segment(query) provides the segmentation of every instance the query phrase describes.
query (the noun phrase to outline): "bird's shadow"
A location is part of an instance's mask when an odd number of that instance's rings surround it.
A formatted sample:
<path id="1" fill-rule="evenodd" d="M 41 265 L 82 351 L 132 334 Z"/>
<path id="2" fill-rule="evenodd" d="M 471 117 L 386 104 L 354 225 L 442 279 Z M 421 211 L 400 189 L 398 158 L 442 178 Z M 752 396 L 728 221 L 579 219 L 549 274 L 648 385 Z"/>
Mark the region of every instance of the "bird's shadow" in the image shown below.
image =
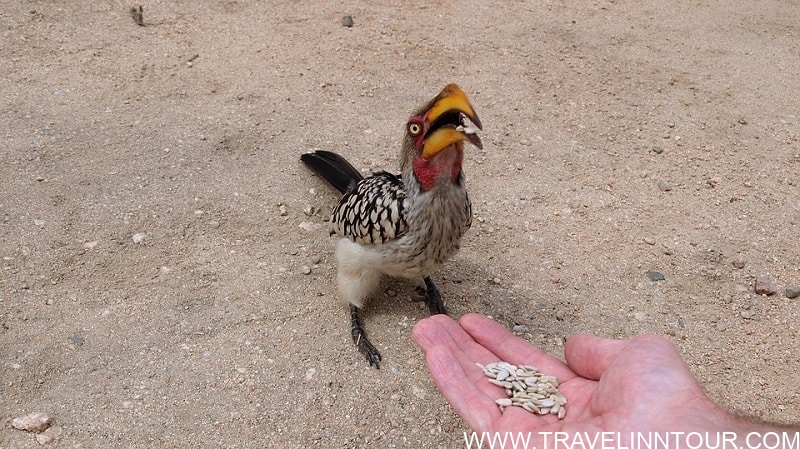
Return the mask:
<path id="1" fill-rule="evenodd" d="M 457 259 L 447 263 L 431 277 L 439 289 L 450 317 L 457 319 L 468 313 L 478 313 L 490 316 L 524 338 L 531 340 L 541 339 L 554 342 L 570 332 L 570 317 L 575 315 L 575 310 L 564 310 L 564 301 L 557 301 L 558 288 L 550 286 L 535 290 L 543 293 L 531 293 L 529 288 L 515 287 L 513 280 L 506 279 L 491 272 L 481 265 L 465 259 Z M 378 291 L 363 312 L 362 316 L 369 321 L 370 317 L 387 316 L 401 317 L 410 314 L 416 321 L 429 316 L 429 309 L 417 289 L 424 286 L 423 280 L 403 279 L 386 277 Z"/>

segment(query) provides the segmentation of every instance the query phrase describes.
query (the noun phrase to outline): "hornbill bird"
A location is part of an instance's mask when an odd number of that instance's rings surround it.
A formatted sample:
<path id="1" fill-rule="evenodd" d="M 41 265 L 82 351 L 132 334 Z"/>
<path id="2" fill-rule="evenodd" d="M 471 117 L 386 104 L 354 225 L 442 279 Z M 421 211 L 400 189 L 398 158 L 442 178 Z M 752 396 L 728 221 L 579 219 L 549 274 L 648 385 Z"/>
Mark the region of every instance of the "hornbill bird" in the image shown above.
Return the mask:
<path id="1" fill-rule="evenodd" d="M 440 294 L 429 275 L 458 251 L 461 237 L 471 225 L 471 204 L 465 188 L 465 178 L 462 170 L 464 140 L 482 149 L 482 144 L 476 132 L 482 125 L 466 95 L 456 84 L 449 84 L 433 99 L 407 120 L 400 158 L 400 175 L 383 171 L 365 177 L 340 155 L 325 150 L 303 154 L 300 159 L 344 195 L 331 214 L 331 233 L 341 237 L 336 244 L 337 284 L 339 294 L 349 305 L 353 341 L 370 364 L 380 368 L 381 355 L 366 337 L 358 312 L 378 287 L 383 275 L 406 278 L 424 278 L 425 289 L 419 287 L 432 314 L 447 313 Z"/>

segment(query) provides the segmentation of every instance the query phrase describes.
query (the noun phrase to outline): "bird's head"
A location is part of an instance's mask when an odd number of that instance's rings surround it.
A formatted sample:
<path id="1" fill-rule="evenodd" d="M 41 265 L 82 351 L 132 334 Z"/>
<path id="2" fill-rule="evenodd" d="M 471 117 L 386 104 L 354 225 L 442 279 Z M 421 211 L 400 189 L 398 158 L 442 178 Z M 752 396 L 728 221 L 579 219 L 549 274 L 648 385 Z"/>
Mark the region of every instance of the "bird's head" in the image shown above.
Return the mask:
<path id="1" fill-rule="evenodd" d="M 481 123 L 466 95 L 456 84 L 448 84 L 437 96 L 410 117 L 406 125 L 402 162 L 404 175 L 408 169 L 412 169 L 423 190 L 431 189 L 439 180 L 457 182 L 461 176 L 461 168 L 463 160 L 463 142 L 468 141 L 477 147 L 482 149 L 482 144 L 476 132 L 482 129 Z"/>

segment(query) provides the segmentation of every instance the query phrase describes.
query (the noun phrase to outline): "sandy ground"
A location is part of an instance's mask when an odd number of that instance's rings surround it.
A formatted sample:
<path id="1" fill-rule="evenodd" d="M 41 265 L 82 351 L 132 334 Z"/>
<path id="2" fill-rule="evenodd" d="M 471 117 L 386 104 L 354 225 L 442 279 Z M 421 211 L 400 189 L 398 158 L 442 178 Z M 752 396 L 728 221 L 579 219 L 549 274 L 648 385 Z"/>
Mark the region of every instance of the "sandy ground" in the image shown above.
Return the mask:
<path id="1" fill-rule="evenodd" d="M 0 183 L 0 417 L 0 447 L 38 448 L 32 434 L 9 428 L 10 419 L 41 409 L 64 431 L 52 447 L 461 447 L 466 428 L 434 388 L 411 334 L 413 324 L 428 314 L 424 304 L 411 301 L 415 282 L 389 281 L 365 313 L 367 331 L 384 356 L 382 370 L 370 369 L 350 342 L 348 316 L 334 289 L 333 243 L 323 223 L 338 197 L 298 161 L 299 154 L 316 148 L 340 151 L 366 172 L 395 167 L 405 118 L 449 82 L 458 82 L 469 95 L 484 124 L 484 150 L 467 149 L 465 169 L 476 218 L 458 256 L 434 276 L 454 317 L 473 311 L 488 314 L 559 357 L 564 336 L 581 331 L 620 338 L 650 331 L 672 339 L 713 399 L 735 412 L 784 423 L 800 422 L 799 300 L 786 297 L 785 287 L 800 283 L 800 3 L 790 1 L 496 2 L 316 2 L 294 1 L 144 2 L 144 26 L 137 25 L 122 2 L 7 1 L 0 11 Z M 760 274 L 773 278 L 778 294 L 756 296 L 753 283 Z M 647 271 L 661 272 L 666 280 L 649 281 Z M 342 27 L 343 15 L 353 16 L 353 28 Z"/>

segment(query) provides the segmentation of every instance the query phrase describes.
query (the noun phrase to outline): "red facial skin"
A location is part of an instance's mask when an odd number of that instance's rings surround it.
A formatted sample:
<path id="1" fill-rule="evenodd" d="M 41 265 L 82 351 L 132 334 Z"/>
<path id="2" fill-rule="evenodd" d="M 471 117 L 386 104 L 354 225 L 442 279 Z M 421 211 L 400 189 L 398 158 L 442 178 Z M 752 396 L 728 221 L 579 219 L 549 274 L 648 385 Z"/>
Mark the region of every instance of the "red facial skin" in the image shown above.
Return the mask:
<path id="1" fill-rule="evenodd" d="M 409 119 L 407 126 L 407 132 L 420 156 L 418 156 L 414 159 L 413 166 L 414 172 L 423 190 L 426 191 L 432 189 L 439 178 L 445 176 L 453 183 L 457 182 L 462 169 L 463 159 L 463 146 L 461 142 L 457 143 L 435 155 L 434 157 L 427 159 L 421 156 L 425 135 L 428 130 L 425 120 L 420 116 L 414 116 Z M 445 175 L 449 172 L 449 176 Z"/>

